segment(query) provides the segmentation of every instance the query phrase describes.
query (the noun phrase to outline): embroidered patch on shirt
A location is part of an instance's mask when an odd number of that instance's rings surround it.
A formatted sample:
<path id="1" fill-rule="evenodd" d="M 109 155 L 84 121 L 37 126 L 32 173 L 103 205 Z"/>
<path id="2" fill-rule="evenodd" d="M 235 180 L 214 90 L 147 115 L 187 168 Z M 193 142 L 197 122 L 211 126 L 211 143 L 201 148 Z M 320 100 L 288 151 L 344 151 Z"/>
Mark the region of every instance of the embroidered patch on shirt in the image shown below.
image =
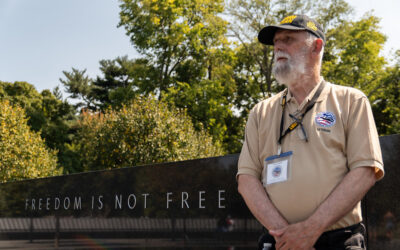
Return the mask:
<path id="1" fill-rule="evenodd" d="M 335 115 L 331 112 L 321 112 L 317 114 L 315 118 L 315 121 L 318 125 L 326 128 L 331 127 L 335 124 L 336 120 L 336 119 Z"/>

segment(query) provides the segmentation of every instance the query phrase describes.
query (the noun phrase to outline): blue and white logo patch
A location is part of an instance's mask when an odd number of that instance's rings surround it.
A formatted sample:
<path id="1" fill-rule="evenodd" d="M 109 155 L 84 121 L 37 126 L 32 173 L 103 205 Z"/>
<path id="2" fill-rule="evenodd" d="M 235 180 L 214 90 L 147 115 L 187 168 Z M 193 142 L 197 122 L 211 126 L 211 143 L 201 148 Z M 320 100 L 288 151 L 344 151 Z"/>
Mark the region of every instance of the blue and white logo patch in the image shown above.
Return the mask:
<path id="1" fill-rule="evenodd" d="M 278 177 L 280 176 L 282 172 L 282 168 L 279 166 L 278 166 L 274 168 L 272 172 L 273 177 Z"/>
<path id="2" fill-rule="evenodd" d="M 315 118 L 315 121 L 318 125 L 326 128 L 331 127 L 336 123 L 336 119 L 335 115 L 331 112 L 321 112 L 317 114 Z"/>

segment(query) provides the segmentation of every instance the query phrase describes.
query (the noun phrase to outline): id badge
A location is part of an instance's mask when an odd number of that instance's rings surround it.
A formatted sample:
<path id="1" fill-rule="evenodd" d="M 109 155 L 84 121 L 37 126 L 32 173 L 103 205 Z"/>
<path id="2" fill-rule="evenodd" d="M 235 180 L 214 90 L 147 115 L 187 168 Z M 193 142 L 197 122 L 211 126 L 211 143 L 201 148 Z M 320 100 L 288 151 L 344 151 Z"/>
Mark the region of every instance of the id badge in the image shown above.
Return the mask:
<path id="1" fill-rule="evenodd" d="M 264 166 L 263 170 L 262 177 L 263 186 L 265 187 L 272 184 L 277 183 L 288 181 L 290 177 L 291 163 L 291 159 L 293 154 L 292 150 L 281 154 L 267 157 L 264 161 Z"/>

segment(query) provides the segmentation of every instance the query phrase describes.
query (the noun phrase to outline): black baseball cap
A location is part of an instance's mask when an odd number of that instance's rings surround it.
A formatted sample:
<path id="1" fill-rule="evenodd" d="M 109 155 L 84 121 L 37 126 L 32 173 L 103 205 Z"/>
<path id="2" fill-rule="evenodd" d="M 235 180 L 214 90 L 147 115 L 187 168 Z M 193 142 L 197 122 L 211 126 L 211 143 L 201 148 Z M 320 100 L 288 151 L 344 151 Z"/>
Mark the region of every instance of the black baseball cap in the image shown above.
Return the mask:
<path id="1" fill-rule="evenodd" d="M 313 19 L 305 15 L 296 15 L 296 14 L 284 18 L 279 25 L 272 25 L 264 27 L 258 34 L 258 38 L 259 42 L 268 45 L 273 45 L 273 40 L 275 33 L 278 29 L 295 30 L 304 30 L 309 32 L 313 34 L 317 37 L 322 39 L 325 44 L 325 36 L 320 24 Z"/>

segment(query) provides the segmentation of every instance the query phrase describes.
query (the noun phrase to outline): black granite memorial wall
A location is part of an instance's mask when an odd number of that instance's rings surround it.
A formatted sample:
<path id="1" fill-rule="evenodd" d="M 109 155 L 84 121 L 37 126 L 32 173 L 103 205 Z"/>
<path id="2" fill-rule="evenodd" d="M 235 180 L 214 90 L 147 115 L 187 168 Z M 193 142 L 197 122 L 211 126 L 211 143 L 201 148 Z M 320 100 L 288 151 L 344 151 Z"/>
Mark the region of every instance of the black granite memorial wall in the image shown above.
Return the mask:
<path id="1" fill-rule="evenodd" d="M 187 161 L 94 172 L 0 184 L 0 249 L 12 248 L 33 249 L 57 247 L 61 249 L 234 249 L 256 249 L 257 239 L 263 228 L 252 216 L 237 191 L 237 184 L 235 179 L 238 155 L 227 156 Z M 397 220 L 400 210 L 398 204 L 400 195 L 397 186 L 400 175 L 400 135 L 380 137 L 385 164 L 386 176 L 367 195 L 363 204 L 368 229 L 370 249 L 399 249 L 400 236 L 397 227 Z"/>
<path id="2" fill-rule="evenodd" d="M 400 229 L 397 225 L 400 214 L 400 191 L 399 187 L 400 183 L 400 135 L 392 135 L 380 137 L 380 141 L 385 171 L 385 175 L 383 179 L 375 184 L 375 185 L 367 194 L 363 201 L 363 208 L 365 221 L 367 226 L 368 234 L 369 249 L 374 250 L 400 250 Z"/>
<path id="3" fill-rule="evenodd" d="M 96 242 L 95 246 L 104 246 L 108 249 L 133 248 L 131 249 L 170 247 L 170 249 L 202 249 L 206 246 L 212 249 L 227 249 L 231 247 L 243 247 L 243 249 L 253 249 L 262 226 L 253 218 L 238 194 L 235 176 L 238 155 L 230 155 L 221 157 L 103 171 L 16 182 L 0 185 L 0 237 L 4 240 L 13 240 L 15 244 L 28 240 L 32 240 L 32 247 L 45 240 L 54 239 L 59 247 L 78 246 L 90 248 L 91 242 Z"/>

